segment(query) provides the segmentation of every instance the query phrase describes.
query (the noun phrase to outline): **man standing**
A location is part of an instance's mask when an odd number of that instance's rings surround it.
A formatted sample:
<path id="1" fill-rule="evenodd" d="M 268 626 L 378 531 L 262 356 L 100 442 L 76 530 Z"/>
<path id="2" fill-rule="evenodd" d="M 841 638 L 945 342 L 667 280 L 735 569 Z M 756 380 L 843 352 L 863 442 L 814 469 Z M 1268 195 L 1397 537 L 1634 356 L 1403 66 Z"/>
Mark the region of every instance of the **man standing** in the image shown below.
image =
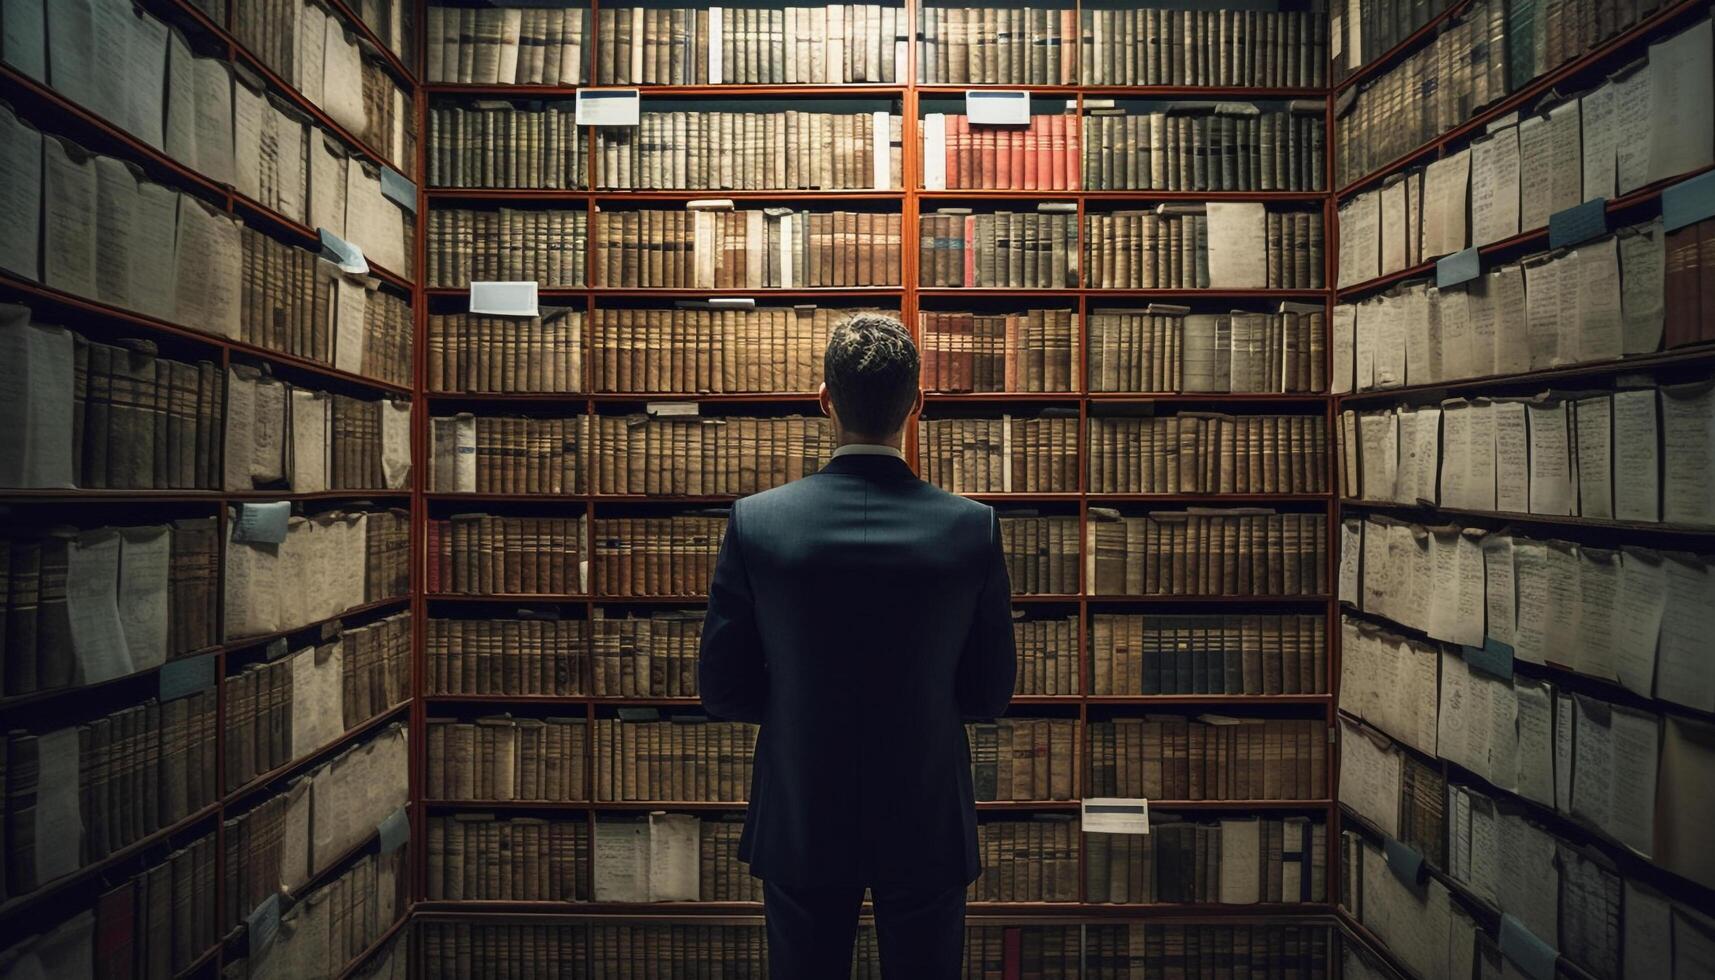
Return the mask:
<path id="1" fill-rule="evenodd" d="M 921 408 L 918 353 L 902 324 L 888 316 L 864 314 L 834 328 L 826 351 L 821 406 L 832 422 L 838 447 L 824 470 L 794 483 L 741 500 L 734 506 L 712 579 L 701 646 L 699 684 L 703 705 L 714 716 L 760 724 L 747 817 L 738 852 L 763 882 L 771 974 L 777 980 L 825 980 L 848 977 L 859 909 L 866 887 L 871 891 L 884 976 L 889 980 L 955 978 L 961 969 L 966 886 L 980 874 L 966 720 L 1002 714 L 1012 694 L 1016 667 L 1008 579 L 997 517 L 990 507 L 937 489 L 915 477 L 900 451 L 905 425 Z"/>

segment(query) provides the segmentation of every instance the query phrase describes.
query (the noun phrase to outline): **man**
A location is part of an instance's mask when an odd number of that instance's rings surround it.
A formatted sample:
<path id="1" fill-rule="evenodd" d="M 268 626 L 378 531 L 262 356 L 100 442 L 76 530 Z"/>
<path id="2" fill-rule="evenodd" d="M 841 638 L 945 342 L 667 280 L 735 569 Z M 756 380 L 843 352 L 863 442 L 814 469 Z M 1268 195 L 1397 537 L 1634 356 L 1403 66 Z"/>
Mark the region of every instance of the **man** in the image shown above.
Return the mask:
<path id="1" fill-rule="evenodd" d="M 1010 700 L 1016 668 L 1008 579 L 997 518 L 990 507 L 942 491 L 916 478 L 901 453 L 904 427 L 921 409 L 918 354 L 902 324 L 890 317 L 865 313 L 834 329 L 826 351 L 820 405 L 831 420 L 838 447 L 826 468 L 798 482 L 738 501 L 733 509 L 712 579 L 701 647 L 699 683 L 703 705 L 714 716 L 760 724 L 748 813 L 738 852 L 763 882 L 771 974 L 777 980 L 825 980 L 848 977 L 859 909 L 867 885 L 873 901 L 883 974 L 888 980 L 954 978 L 961 970 L 966 885 L 979 875 L 970 762 L 963 720 L 999 716 Z"/>

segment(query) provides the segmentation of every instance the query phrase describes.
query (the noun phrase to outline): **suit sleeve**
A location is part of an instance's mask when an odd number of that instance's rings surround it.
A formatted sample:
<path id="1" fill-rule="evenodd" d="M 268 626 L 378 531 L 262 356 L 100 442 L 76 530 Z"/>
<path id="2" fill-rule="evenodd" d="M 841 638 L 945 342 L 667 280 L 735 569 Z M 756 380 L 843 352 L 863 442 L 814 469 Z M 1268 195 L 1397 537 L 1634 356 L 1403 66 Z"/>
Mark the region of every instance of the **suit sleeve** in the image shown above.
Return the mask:
<path id="1" fill-rule="evenodd" d="M 699 688 L 702 704 L 711 715 L 728 720 L 761 724 L 765 710 L 768 682 L 760 635 L 756 624 L 754 600 L 740 545 L 739 508 L 733 509 L 716 562 L 710 586 L 699 656 Z"/>
<path id="2" fill-rule="evenodd" d="M 985 553 L 985 578 L 977 602 L 974 616 L 957 669 L 956 692 L 961 714 L 968 719 L 998 717 L 1005 711 L 1013 692 L 1016 672 L 1016 655 L 1011 617 L 1010 586 L 998 519 L 991 510 L 989 547 Z"/>

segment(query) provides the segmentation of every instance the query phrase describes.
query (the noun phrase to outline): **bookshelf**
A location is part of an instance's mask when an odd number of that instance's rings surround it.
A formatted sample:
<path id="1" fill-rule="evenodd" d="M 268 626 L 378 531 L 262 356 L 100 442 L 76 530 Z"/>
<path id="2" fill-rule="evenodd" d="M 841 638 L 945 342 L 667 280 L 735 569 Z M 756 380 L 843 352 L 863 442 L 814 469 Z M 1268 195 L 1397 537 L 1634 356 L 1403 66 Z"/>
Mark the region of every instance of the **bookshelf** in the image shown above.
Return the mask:
<path id="1" fill-rule="evenodd" d="M 1360 577 L 1357 596 L 1342 594 L 1336 602 L 1342 653 L 1380 672 L 1374 649 L 1398 648 L 1398 665 L 1434 656 L 1437 668 L 1456 665 L 1412 696 L 1437 700 L 1422 717 L 1443 727 L 1424 736 L 1374 700 L 1375 692 L 1343 682 L 1334 704 L 1343 757 L 1386 760 L 1383 769 L 1400 777 L 1397 810 L 1375 820 L 1377 798 L 1341 775 L 1335 816 L 1343 869 L 1337 918 L 1349 952 L 1348 975 L 1416 977 L 1450 969 L 1447 954 L 1428 958 L 1397 916 L 1414 909 L 1432 930 L 1447 928 L 1451 943 L 1471 942 L 1481 972 L 1519 969 L 1520 935 L 1541 943 L 1538 974 L 1575 979 L 1635 974 L 1655 951 L 1631 929 L 1647 927 L 1657 901 L 1669 930 L 1707 928 L 1696 916 L 1670 910 L 1711 908 L 1715 886 L 1677 858 L 1671 839 L 1675 801 L 1655 808 L 1643 850 L 1609 815 L 1593 816 L 1563 763 L 1550 765 L 1546 791 L 1523 776 L 1536 761 L 1514 738 L 1516 772 L 1492 756 L 1474 762 L 1450 730 L 1473 717 L 1448 702 L 1448 688 L 1472 677 L 1473 696 L 1515 699 L 1517 724 L 1528 726 L 1526 702 L 1545 690 L 1552 707 L 1565 702 L 1571 715 L 1550 725 L 1557 737 L 1569 721 L 1585 722 L 1586 703 L 1655 722 L 1656 749 L 1690 726 L 1708 727 L 1715 716 L 1680 693 L 1666 698 L 1655 674 L 1644 682 L 1605 675 L 1563 646 L 1538 659 L 1503 642 L 1510 664 L 1498 672 L 1481 666 L 1485 650 L 1449 642 L 1444 625 L 1429 633 L 1421 609 L 1371 609 Z M 1477 140 L 1557 97 L 1578 98 L 1641 61 L 1650 47 L 1709 17 L 1708 3 L 1669 2 L 1628 16 L 1602 7 L 1600 30 L 1592 13 L 1586 44 L 1527 79 L 1513 73 L 1508 86 L 1380 165 L 1338 175 L 1329 205 L 1335 210 L 1407 173 L 1456 155 Z M 1334 398 L 1336 425 L 1348 413 L 1433 409 L 1446 400 L 1519 400 L 1550 391 L 1596 396 L 1637 386 L 1693 382 L 1710 377 L 1715 349 L 1695 341 L 1617 356 L 1573 357 L 1524 369 L 1457 369 L 1340 391 Z M 1692 555 L 1710 551 L 1710 529 L 1705 525 L 1524 512 L 1524 507 L 1481 509 L 1435 498 L 1405 502 L 1350 486 L 1343 470 L 1336 510 L 1343 522 L 1383 520 L 1431 530 L 1441 527 L 1598 555 L 1624 548 Z M 1343 113 L 1363 91 L 1448 35 L 1480 2 L 1452 0 L 1394 44 L 1333 82 L 1332 144 L 1357 123 Z M 1703 164 L 1600 196 L 1607 233 L 1659 217 L 1667 190 L 1708 170 Z M 1438 264 L 1425 247 L 1423 259 L 1357 282 L 1333 281 L 1336 306 L 1394 297 L 1426 281 L 1434 291 Z M 1559 238 L 1521 218 L 1517 232 L 1473 248 L 1483 273 L 1548 253 Z M 1493 831 L 1499 850 L 1532 856 L 1499 862 L 1522 872 L 1487 870 L 1468 841 Z M 1397 891 L 1385 908 L 1362 912 L 1375 882 Z M 1662 769 L 1646 792 L 1666 792 L 1687 771 Z M 1484 628 L 1465 641 L 1494 646 L 1493 605 Z M 1449 466 L 1449 436 L 1441 434 L 1431 465 Z M 1612 486 L 1640 482 L 1639 474 L 1613 467 Z M 1417 855 L 1422 867 L 1391 862 L 1387 855 Z M 1589 918 L 1599 906 L 1614 916 L 1606 927 Z M 1548 895 L 1548 913 L 1520 895 Z M 1361 447 L 1342 438 L 1342 464 Z M 1555 858 L 1552 868 L 1537 865 L 1543 847 Z M 1560 600 L 1550 600 L 1553 615 L 1567 615 Z M 1482 241 L 1468 225 L 1466 244 Z M 1375 914 L 1385 929 L 1365 924 Z"/>

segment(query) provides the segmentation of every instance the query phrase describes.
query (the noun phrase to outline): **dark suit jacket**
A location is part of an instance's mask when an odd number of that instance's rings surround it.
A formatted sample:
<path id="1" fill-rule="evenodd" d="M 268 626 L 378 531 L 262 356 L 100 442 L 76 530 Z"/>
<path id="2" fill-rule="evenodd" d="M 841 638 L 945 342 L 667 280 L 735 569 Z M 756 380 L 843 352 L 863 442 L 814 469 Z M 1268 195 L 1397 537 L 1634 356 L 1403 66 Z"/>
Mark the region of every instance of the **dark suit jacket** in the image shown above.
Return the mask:
<path id="1" fill-rule="evenodd" d="M 803 480 L 741 500 L 734 506 L 713 576 L 701 645 L 699 683 L 703 705 L 714 716 L 760 724 L 748 813 L 738 852 L 757 877 L 789 885 L 967 884 L 979 874 L 970 761 L 963 721 L 1001 715 L 1013 690 L 1016 662 L 1010 615 L 1010 588 L 997 519 L 991 507 L 944 492 L 916 478 L 904 462 L 892 456 L 847 454 Z"/>

